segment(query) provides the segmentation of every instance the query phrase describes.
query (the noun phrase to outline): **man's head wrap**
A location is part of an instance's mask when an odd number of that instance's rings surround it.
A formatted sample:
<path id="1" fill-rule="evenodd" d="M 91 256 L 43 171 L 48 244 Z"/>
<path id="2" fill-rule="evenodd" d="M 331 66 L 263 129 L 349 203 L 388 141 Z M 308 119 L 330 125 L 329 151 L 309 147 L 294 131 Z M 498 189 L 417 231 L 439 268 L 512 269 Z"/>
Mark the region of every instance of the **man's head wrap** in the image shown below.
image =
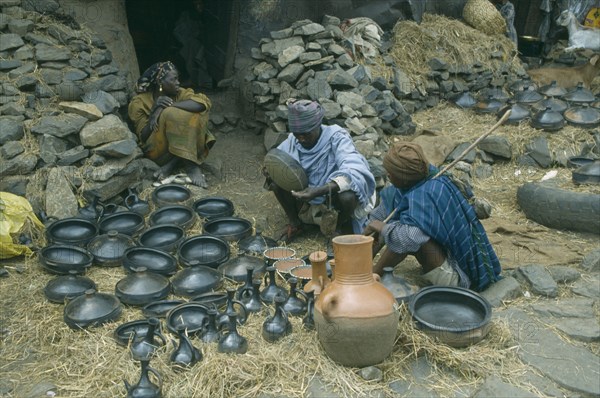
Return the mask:
<path id="1" fill-rule="evenodd" d="M 287 101 L 288 109 L 288 124 L 289 128 L 292 133 L 308 133 L 320 126 L 324 115 L 324 111 L 322 107 L 318 102 L 306 100 L 294 100 L 292 99 Z"/>
<path id="2" fill-rule="evenodd" d="M 141 93 L 149 91 L 153 86 L 157 86 L 167 73 L 171 71 L 177 69 L 172 62 L 167 61 L 165 62 L 159 62 L 152 65 L 144 72 L 138 80 L 136 86 L 136 92 Z"/>
<path id="3" fill-rule="evenodd" d="M 410 181 L 420 181 L 428 176 L 429 169 L 429 164 L 421 147 L 417 144 L 406 142 L 396 142 L 389 149 L 383 160 L 383 165 L 387 172 L 402 179 Z"/>

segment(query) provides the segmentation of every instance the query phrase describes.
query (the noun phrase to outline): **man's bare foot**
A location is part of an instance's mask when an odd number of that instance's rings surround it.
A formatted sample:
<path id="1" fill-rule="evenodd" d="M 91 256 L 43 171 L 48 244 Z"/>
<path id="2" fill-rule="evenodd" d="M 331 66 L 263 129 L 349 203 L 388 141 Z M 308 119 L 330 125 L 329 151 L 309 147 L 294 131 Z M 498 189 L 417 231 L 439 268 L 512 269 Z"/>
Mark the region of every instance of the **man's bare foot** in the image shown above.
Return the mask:
<path id="1" fill-rule="evenodd" d="M 191 162 L 187 162 L 186 167 L 186 172 L 192 181 L 192 184 L 196 185 L 203 188 L 208 188 L 208 186 L 205 175 L 201 171 L 199 166 Z"/>
<path id="2" fill-rule="evenodd" d="M 168 161 L 165 165 L 161 166 L 160 169 L 155 172 L 153 176 L 158 180 L 160 181 L 165 179 L 166 178 L 171 175 L 177 164 L 179 159 L 177 157 L 173 157 L 172 159 Z"/>

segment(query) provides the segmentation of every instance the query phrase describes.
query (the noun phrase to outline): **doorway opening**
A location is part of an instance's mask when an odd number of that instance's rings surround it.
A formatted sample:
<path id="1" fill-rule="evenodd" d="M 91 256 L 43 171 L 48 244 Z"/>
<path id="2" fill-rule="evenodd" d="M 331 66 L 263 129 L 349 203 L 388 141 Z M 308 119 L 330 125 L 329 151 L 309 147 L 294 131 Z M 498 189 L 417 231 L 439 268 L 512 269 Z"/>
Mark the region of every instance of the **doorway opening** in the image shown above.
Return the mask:
<path id="1" fill-rule="evenodd" d="M 237 40 L 237 32 L 239 21 L 239 0 L 179 0 L 166 3 L 162 0 L 126 0 L 126 8 L 129 30 L 132 36 L 141 74 L 154 63 L 170 60 L 179 69 L 181 86 L 201 90 L 208 90 L 216 88 L 218 82 L 230 76 L 232 72 Z"/>

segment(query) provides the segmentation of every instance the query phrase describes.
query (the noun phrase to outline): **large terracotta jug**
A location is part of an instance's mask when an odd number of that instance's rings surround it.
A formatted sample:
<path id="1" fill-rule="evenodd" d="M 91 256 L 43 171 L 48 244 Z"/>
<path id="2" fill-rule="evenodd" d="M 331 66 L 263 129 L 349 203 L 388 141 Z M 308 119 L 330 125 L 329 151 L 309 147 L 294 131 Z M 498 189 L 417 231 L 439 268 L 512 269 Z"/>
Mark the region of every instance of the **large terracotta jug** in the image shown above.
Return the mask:
<path id="1" fill-rule="evenodd" d="M 335 261 L 335 279 L 321 293 L 315 303 L 314 318 L 320 343 L 331 359 L 344 366 L 363 367 L 377 364 L 383 361 L 392 351 L 397 331 L 399 315 L 395 298 L 382 284 L 375 279 L 372 270 L 372 250 L 373 238 L 361 235 L 345 235 L 332 238 Z"/>

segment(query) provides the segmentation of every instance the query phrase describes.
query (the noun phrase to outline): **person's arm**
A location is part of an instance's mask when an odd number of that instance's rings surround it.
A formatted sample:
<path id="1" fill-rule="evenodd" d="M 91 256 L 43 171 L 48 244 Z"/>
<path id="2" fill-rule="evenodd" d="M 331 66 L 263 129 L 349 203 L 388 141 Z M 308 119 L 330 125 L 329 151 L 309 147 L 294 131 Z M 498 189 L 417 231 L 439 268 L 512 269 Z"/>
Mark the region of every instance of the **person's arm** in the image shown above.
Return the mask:
<path id="1" fill-rule="evenodd" d="M 333 181 L 330 181 L 325 184 L 317 187 L 309 187 L 301 191 L 291 191 L 292 195 L 296 198 L 303 201 L 309 201 L 317 197 L 327 195 L 331 193 L 337 193 L 340 189 L 337 183 Z"/>
<path id="2" fill-rule="evenodd" d="M 205 105 L 203 104 L 190 99 L 186 99 L 188 100 L 185 100 L 173 103 L 172 106 L 182 110 L 194 113 L 198 113 L 203 112 L 207 109 Z"/>

